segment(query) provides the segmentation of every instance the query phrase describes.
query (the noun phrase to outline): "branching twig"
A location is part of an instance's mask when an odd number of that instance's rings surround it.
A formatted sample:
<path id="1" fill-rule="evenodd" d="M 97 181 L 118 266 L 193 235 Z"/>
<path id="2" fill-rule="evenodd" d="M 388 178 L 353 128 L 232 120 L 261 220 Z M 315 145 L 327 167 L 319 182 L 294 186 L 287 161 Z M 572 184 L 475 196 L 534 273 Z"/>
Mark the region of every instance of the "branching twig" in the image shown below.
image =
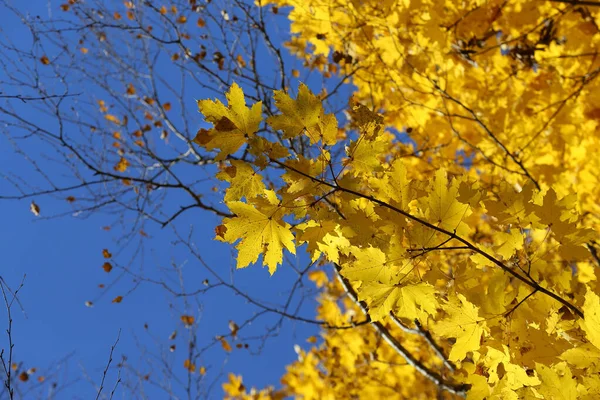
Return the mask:
<path id="1" fill-rule="evenodd" d="M 101 381 L 100 386 L 97 393 L 96 400 L 98 400 L 104 387 L 104 384 L 108 371 L 113 360 L 113 354 L 116 347 L 120 339 L 121 330 L 119 328 L 119 331 L 115 342 L 111 347 L 108 361 L 103 373 Z M 112 398 L 117 386 L 121 380 L 120 373 L 111 394 L 111 398 Z"/>

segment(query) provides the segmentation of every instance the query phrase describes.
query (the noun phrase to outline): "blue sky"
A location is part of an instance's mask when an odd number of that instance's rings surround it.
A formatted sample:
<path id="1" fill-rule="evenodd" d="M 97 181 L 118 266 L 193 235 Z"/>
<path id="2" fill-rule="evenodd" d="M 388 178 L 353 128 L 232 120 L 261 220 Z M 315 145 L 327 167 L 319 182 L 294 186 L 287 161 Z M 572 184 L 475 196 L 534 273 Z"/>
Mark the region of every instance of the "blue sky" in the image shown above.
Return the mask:
<path id="1" fill-rule="evenodd" d="M 194 228 L 190 238 L 206 265 L 254 299 L 279 308 L 286 300 L 297 275 L 289 265 L 284 265 L 271 278 L 265 268 L 258 266 L 235 271 L 235 253 L 230 245 L 214 241 L 214 227 L 220 223 L 220 218 L 203 211 L 189 211 L 165 229 L 150 221 L 140 222 L 149 238 L 134 237 L 131 243 L 123 242 L 122 228 L 134 223 L 134 217 L 127 213 L 123 223 L 107 232 L 102 228 L 115 222 L 115 216 L 104 212 L 73 214 L 78 205 L 65 202 L 66 194 L 0 202 L 0 250 L 3 255 L 1 276 L 14 290 L 25 277 L 24 287 L 18 295 L 24 310 L 17 306 L 13 308 L 13 338 L 15 345 L 15 359 L 25 369 L 37 367 L 36 375 L 54 376 L 61 390 L 55 398 L 93 399 L 107 361 L 111 346 L 121 331 L 106 385 L 111 390 L 118 373 L 116 366 L 123 355 L 127 356 L 127 363 L 141 373 L 158 377 L 157 363 L 148 361 L 158 355 L 169 362 L 176 377 L 185 378 L 183 366 L 189 332 L 180 321 L 180 315 L 193 315 L 197 322 L 198 348 L 214 343 L 214 336 L 229 334 L 228 320 L 242 324 L 261 310 L 225 287 L 212 288 L 207 293 L 191 297 L 175 297 L 159 285 L 148 282 L 137 283 L 129 270 L 155 281 L 165 282 L 179 291 L 176 270 L 181 272 L 186 292 L 207 288 L 202 281 L 216 282 L 209 272 L 183 245 L 175 243 L 174 229 L 186 236 Z M 207 368 L 202 390 L 212 387 L 209 398 L 219 398 L 223 394 L 220 387 L 229 372 L 243 375 L 245 386 L 277 385 L 286 365 L 295 360 L 294 343 L 307 347 L 306 338 L 318 334 L 318 326 L 287 321 L 263 342 L 259 338 L 280 319 L 275 314 L 259 317 L 243 328 L 236 343 L 249 343 L 249 349 L 235 349 L 228 355 L 217 342 L 196 363 Z M 4 125 L 0 137 L 0 164 L 5 175 L 17 176 L 34 187 L 44 187 L 45 182 L 22 155 L 16 154 L 9 140 L 12 127 Z M 60 164 L 46 160 L 42 156 L 59 156 L 41 140 L 27 143 L 27 155 L 42 162 L 44 172 L 66 186 L 73 182 Z M 31 48 L 31 37 L 14 15 L 3 11 L 0 15 L 1 32 L 23 48 Z M 16 107 L 24 117 L 42 125 L 52 126 L 56 122 L 35 109 L 34 104 L 0 99 L 4 104 Z M 98 113 L 91 105 L 104 94 L 83 82 L 75 90 L 82 94 L 70 104 Z M 37 1 L 15 4 L 23 11 L 46 18 L 50 12 L 58 14 L 59 2 Z M 196 87 L 182 103 L 195 112 L 195 99 L 216 96 Z M 167 398 L 164 390 L 155 385 L 144 384 L 144 393 L 150 398 Z M 310 318 L 315 316 L 314 296 L 301 303 L 301 315 Z M 116 267 L 109 275 L 102 271 L 104 248 L 114 254 L 110 261 Z M 166 198 L 162 209 L 177 209 L 184 200 L 177 194 Z M 280 25 L 274 27 L 279 44 L 286 39 L 286 20 L 281 16 Z M 6 180 L 0 180 L 0 195 L 15 194 L 13 186 Z M 310 260 L 299 250 L 300 257 L 291 259 L 298 269 L 304 269 Z M 215 180 L 198 183 L 197 190 L 210 193 Z M 213 167 L 198 169 L 198 176 L 210 178 L 217 170 Z M 41 207 L 41 217 L 34 217 L 29 208 L 32 199 Z M 130 398 L 131 391 L 122 384 L 117 397 Z M 301 64 L 285 55 L 288 66 L 301 69 Z M 167 63 L 159 63 L 157 73 L 167 75 Z M 319 80 L 303 72 L 301 78 L 311 84 Z M 6 326 L 6 311 L 0 306 L 1 326 Z M 199 115 L 189 124 L 198 128 L 203 125 Z M 125 297 L 119 305 L 110 301 L 119 294 Z M 175 329 L 179 332 L 173 342 L 168 338 Z M 307 282 L 306 293 L 314 293 L 314 288 Z M 50 53 L 59 50 L 54 46 L 44 48 Z M 168 352 L 170 344 L 176 344 L 175 353 Z M 85 301 L 93 301 L 94 307 L 85 307 Z M 132 378 L 124 368 L 120 374 Z M 4 336 L 1 343 L 4 349 L 7 342 Z M 107 289 L 98 289 L 99 284 L 107 285 Z"/>

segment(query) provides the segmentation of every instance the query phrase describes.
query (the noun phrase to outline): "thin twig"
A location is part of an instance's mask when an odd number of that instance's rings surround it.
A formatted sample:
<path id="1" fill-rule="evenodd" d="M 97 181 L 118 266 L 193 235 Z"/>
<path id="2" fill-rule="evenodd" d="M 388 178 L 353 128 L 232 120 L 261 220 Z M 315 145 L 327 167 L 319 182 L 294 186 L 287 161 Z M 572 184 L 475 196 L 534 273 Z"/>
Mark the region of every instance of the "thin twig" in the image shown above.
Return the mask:
<path id="1" fill-rule="evenodd" d="M 119 329 L 118 334 L 116 340 L 112 346 L 111 347 L 109 355 L 109 359 L 107 364 L 103 372 L 103 374 L 99 389 L 96 398 L 96 400 L 98 400 L 104 387 L 104 383 L 110 366 L 113 360 L 113 354 L 116 347 L 119 341 L 121 332 L 121 329 Z M 114 388 L 112 392 L 113 394 L 116 389 L 116 387 L 120 381 L 120 373 Z M 112 399 L 112 395 L 111 393 L 111 397 Z"/>

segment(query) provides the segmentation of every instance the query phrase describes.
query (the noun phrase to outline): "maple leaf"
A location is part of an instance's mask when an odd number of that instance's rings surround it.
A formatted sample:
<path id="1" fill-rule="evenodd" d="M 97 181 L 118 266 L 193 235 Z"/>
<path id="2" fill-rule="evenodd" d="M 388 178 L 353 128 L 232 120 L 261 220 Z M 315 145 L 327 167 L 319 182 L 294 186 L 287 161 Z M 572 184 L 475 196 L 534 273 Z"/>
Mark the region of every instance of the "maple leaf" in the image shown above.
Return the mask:
<path id="1" fill-rule="evenodd" d="M 550 367 L 536 362 L 536 370 L 543 385 L 537 389 L 545 398 L 560 400 L 578 400 L 577 381 L 573 379 L 572 374 L 565 362 L 562 362 Z"/>
<path id="2" fill-rule="evenodd" d="M 312 188 L 318 185 L 311 179 L 308 177 L 319 177 L 323 172 L 328 162 L 320 156 L 317 160 L 312 160 L 301 156 L 296 160 L 290 160 L 285 163 L 289 166 L 282 178 L 288 183 L 287 193 L 297 193 L 309 187 Z"/>
<path id="3" fill-rule="evenodd" d="M 321 248 L 318 246 L 324 244 L 324 237 L 332 232 L 334 232 L 337 226 L 337 223 L 332 221 L 326 220 L 318 222 L 312 221 L 299 225 L 295 228 L 299 231 L 297 238 L 299 245 L 307 242 L 307 250 L 311 255 L 311 259 L 315 262 L 321 254 Z"/>
<path id="4" fill-rule="evenodd" d="M 386 171 L 384 179 L 376 181 L 379 188 L 380 192 L 384 193 L 386 197 L 395 201 L 403 210 L 407 210 L 408 204 L 413 197 L 413 191 L 410 185 L 411 181 L 408 179 L 406 166 L 405 166 L 403 160 L 397 159 L 392 162 L 391 169 Z"/>
<path id="5" fill-rule="evenodd" d="M 271 191 L 265 191 L 266 202 L 259 210 L 253 205 L 241 202 L 232 202 L 226 203 L 229 208 L 236 216 L 232 218 L 226 218 L 223 223 L 227 230 L 224 235 L 224 240 L 230 243 L 240 241 L 236 247 L 238 249 L 237 268 L 243 268 L 256 261 L 261 253 L 264 257 L 263 264 L 267 265 L 271 274 L 275 272 L 277 265 L 282 263 L 283 256 L 282 252 L 284 248 L 295 255 L 294 237 L 288 224 L 281 220 L 281 209 L 275 193 Z"/>
<path id="6" fill-rule="evenodd" d="M 337 133 L 337 120 L 333 114 L 325 114 L 322 105 L 321 100 L 313 94 L 305 84 L 300 83 L 298 90 L 298 95 L 296 100 L 292 99 L 285 91 L 274 91 L 274 97 L 276 106 L 283 113 L 280 115 L 272 116 L 267 119 L 267 123 L 275 130 L 282 130 L 285 138 L 293 138 L 304 132 L 309 139 L 311 144 L 317 143 L 320 139 L 325 144 L 335 144 Z"/>
<path id="7" fill-rule="evenodd" d="M 435 294 L 435 288 L 427 283 L 421 283 L 401 285 L 386 284 L 371 282 L 363 285 L 357 290 L 360 300 L 365 300 L 369 308 L 369 314 L 374 322 L 387 317 L 392 312 L 399 317 L 406 318 L 412 320 L 417 319 L 426 320 L 427 315 L 435 315 L 438 304 Z"/>
<path id="8" fill-rule="evenodd" d="M 481 337 L 484 333 L 486 324 L 483 318 L 479 317 L 478 312 L 478 307 L 471 303 L 461 294 L 451 297 L 449 302 L 443 306 L 444 311 L 448 314 L 448 318 L 442 320 L 436 324 L 435 332 L 444 337 L 448 337 L 457 338 L 447 358 L 452 361 L 460 361 L 464 359 L 468 352 L 479 349 Z"/>
<path id="9" fill-rule="evenodd" d="M 552 188 L 545 193 L 542 206 L 535 205 L 532 207 L 536 216 L 539 218 L 539 222 L 549 227 L 551 227 L 553 232 L 559 237 L 567 235 L 574 232 L 576 228 L 574 224 L 569 223 L 570 212 L 577 197 L 572 195 L 564 198 L 559 201 L 555 190 Z"/>
<path id="10" fill-rule="evenodd" d="M 389 136 L 385 135 L 377 135 L 372 139 L 368 139 L 367 136 L 362 136 L 357 140 L 352 142 L 350 146 L 347 149 L 348 158 L 345 162 L 346 165 L 351 165 L 355 175 L 364 174 L 371 174 L 382 169 L 381 155 L 390 147 Z"/>
<path id="11" fill-rule="evenodd" d="M 353 246 L 350 251 L 356 260 L 344 266 L 343 271 L 344 276 L 351 280 L 367 282 L 375 282 L 389 284 L 393 284 L 404 279 L 410 270 L 410 260 L 398 259 L 400 260 L 387 260 L 387 256 L 381 249 L 373 247 L 361 248 Z"/>
<path id="12" fill-rule="evenodd" d="M 242 382 L 242 377 L 234 374 L 230 373 L 228 377 L 230 380 L 222 385 L 223 389 L 229 397 L 227 398 L 238 398 L 242 397 L 245 393 L 245 388 Z"/>
<path id="13" fill-rule="evenodd" d="M 227 190 L 224 199 L 226 202 L 233 201 L 238 201 L 245 197 L 246 199 L 250 199 L 262 194 L 263 194 L 266 188 L 262 180 L 262 176 L 254 170 L 250 163 L 239 160 L 231 160 L 231 166 L 220 172 L 215 176 L 218 178 L 226 181 L 230 183 L 230 186 Z"/>
<path id="14" fill-rule="evenodd" d="M 367 107 L 362 104 L 357 103 L 353 105 L 349 111 L 349 113 L 351 116 L 353 125 L 358 127 L 365 132 L 373 132 L 377 134 L 383 129 L 384 125 L 384 120 L 383 116 L 371 110 Z"/>
<path id="15" fill-rule="evenodd" d="M 487 367 L 488 381 L 489 384 L 494 384 L 500 381 L 504 381 L 505 388 L 512 392 L 525 386 L 536 386 L 541 383 L 537 376 L 528 376 L 526 369 L 519 365 L 512 363 L 509 349 L 506 345 L 502 345 L 502 351 L 488 346 L 485 357 L 483 361 Z M 501 367 L 503 373 L 498 373 Z"/>
<path id="16" fill-rule="evenodd" d="M 471 212 L 469 206 L 461 203 L 457 200 L 458 196 L 458 186 L 456 180 L 449 186 L 446 171 L 441 169 L 436 171 L 435 178 L 431 185 L 431 191 L 426 200 L 422 201 L 421 205 L 427 212 L 428 219 L 434 224 L 448 231 L 452 232 L 456 231 L 459 236 L 465 236 L 470 230 L 468 226 L 462 220 L 469 216 Z"/>
<path id="17" fill-rule="evenodd" d="M 209 150 L 218 148 L 221 150 L 215 160 L 223 160 L 229 155 L 234 153 L 243 145 L 247 142 L 247 138 L 253 137 L 257 131 L 262 120 L 262 102 L 256 102 L 250 109 L 246 105 L 243 90 L 234 82 L 226 94 L 228 103 L 227 107 L 218 100 L 198 100 L 198 106 L 200 111 L 204 116 L 207 121 L 213 123 L 214 127 L 208 131 L 202 131 L 195 137 L 194 141 Z"/>
<path id="18" fill-rule="evenodd" d="M 588 339 L 596 348 L 600 349 L 600 300 L 599 296 L 589 289 L 588 290 L 585 296 L 585 302 L 583 308 L 584 318 L 581 324 L 582 327 L 585 332 Z"/>
<path id="19" fill-rule="evenodd" d="M 329 280 L 327 274 L 322 270 L 315 270 L 308 273 L 308 278 L 315 283 L 315 285 L 319 288 L 325 287 Z"/>
<path id="20" fill-rule="evenodd" d="M 600 366 L 600 350 L 590 343 L 587 343 L 581 346 L 569 349 L 564 352 L 560 355 L 560 359 L 561 359 L 576 367 L 581 369 L 591 367 L 589 366 L 595 365 Z"/>
<path id="21" fill-rule="evenodd" d="M 505 259 L 509 259 L 517 250 L 521 250 L 523 248 L 524 238 L 523 234 L 517 229 L 513 229 L 509 232 L 499 232 L 495 234 L 494 238 L 496 243 L 498 243 L 495 249 L 497 253 L 501 255 Z"/>

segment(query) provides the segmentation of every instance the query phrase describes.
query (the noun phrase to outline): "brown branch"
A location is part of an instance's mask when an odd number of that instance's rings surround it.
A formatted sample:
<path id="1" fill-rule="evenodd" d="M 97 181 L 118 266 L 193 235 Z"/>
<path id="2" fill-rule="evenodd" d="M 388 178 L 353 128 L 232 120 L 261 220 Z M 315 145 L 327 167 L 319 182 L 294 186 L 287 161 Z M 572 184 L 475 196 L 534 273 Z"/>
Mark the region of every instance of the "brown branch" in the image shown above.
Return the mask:
<path id="1" fill-rule="evenodd" d="M 416 319 L 414 320 L 415 328 L 411 328 L 403 323 L 390 311 L 390 315 L 392 319 L 400 329 L 407 333 L 414 334 L 421 336 L 429 345 L 434 351 L 438 357 L 449 370 L 453 372 L 456 370 L 456 366 L 446 357 L 442 349 L 435 341 L 428 330 L 424 329 L 420 322 Z"/>
<path id="2" fill-rule="evenodd" d="M 104 384 L 108 370 L 113 360 L 113 354 L 116 347 L 118 343 L 120 338 L 121 331 L 120 328 L 116 339 L 116 340 L 112 346 L 111 347 L 107 364 L 103 372 L 103 375 L 101 381 L 100 386 L 97 393 L 96 400 L 98 400 L 104 387 Z M 120 381 L 120 377 L 119 377 L 112 392 L 111 397 L 111 399 L 113 395 L 117 385 L 118 385 Z"/>

